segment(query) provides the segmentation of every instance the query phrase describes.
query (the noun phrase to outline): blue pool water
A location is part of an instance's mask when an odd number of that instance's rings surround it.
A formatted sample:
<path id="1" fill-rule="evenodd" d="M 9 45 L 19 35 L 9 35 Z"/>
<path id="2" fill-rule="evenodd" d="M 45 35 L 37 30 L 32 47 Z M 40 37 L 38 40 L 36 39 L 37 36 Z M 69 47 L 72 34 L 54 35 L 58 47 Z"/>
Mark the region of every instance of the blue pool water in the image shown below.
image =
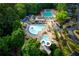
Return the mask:
<path id="1" fill-rule="evenodd" d="M 46 29 L 46 25 L 44 24 L 36 24 L 34 25 L 30 25 L 29 28 L 29 32 L 33 35 L 37 35 L 38 33 L 39 32 L 43 30 L 45 27 Z"/>
<path id="2" fill-rule="evenodd" d="M 44 34 L 41 39 L 41 42 L 45 42 L 43 44 L 47 46 L 49 45 L 50 47 L 51 43 L 49 40 L 49 36 L 46 34 Z"/>
<path id="3" fill-rule="evenodd" d="M 44 10 L 44 12 L 42 13 L 44 17 L 49 17 L 53 16 L 53 12 L 50 10 Z"/>
<path id="4" fill-rule="evenodd" d="M 43 35 L 42 38 L 42 40 L 47 41 L 49 40 L 49 36 L 47 35 Z"/>

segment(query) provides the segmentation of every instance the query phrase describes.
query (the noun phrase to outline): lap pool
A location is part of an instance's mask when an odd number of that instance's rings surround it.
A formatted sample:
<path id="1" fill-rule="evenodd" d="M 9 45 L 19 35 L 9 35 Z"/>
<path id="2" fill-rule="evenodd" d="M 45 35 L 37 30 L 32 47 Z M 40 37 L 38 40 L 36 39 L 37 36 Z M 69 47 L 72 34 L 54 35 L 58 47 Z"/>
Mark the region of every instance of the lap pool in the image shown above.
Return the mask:
<path id="1" fill-rule="evenodd" d="M 28 29 L 29 32 L 33 35 L 37 35 L 38 33 L 39 32 L 46 28 L 47 26 L 44 24 L 33 24 L 35 25 L 30 25 Z"/>

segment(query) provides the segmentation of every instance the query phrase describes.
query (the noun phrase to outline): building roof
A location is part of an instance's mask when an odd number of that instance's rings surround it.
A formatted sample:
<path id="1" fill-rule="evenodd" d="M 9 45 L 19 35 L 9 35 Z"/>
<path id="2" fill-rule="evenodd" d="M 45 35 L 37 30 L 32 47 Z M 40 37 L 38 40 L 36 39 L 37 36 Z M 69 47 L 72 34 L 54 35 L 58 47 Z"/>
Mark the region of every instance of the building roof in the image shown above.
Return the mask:
<path id="1" fill-rule="evenodd" d="M 27 18 L 21 19 L 21 22 L 28 22 L 29 18 L 25 17 Z"/>
<path id="2" fill-rule="evenodd" d="M 37 20 L 38 22 L 38 20 L 42 21 L 46 20 L 44 18 L 40 16 L 36 16 L 35 20 Z"/>

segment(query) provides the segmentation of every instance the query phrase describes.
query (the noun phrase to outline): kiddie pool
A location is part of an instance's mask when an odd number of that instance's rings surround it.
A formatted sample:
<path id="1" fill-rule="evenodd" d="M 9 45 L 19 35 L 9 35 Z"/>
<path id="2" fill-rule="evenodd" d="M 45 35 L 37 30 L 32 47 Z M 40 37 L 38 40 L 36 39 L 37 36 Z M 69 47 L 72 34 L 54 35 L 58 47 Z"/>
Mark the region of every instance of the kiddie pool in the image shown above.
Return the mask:
<path id="1" fill-rule="evenodd" d="M 50 46 L 51 45 L 51 41 L 49 40 L 49 36 L 46 34 L 45 34 L 41 37 L 41 41 L 40 41 L 43 45 Z"/>

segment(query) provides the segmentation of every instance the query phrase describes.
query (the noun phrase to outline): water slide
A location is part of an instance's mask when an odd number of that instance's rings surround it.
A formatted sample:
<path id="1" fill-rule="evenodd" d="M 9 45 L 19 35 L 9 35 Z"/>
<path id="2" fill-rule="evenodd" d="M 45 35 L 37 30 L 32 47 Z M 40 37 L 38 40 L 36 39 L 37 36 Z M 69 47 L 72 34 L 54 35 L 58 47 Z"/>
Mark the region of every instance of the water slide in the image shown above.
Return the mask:
<path id="1" fill-rule="evenodd" d="M 51 51 L 49 48 L 44 45 L 41 45 L 40 48 L 47 52 L 48 55 L 50 55 Z"/>

